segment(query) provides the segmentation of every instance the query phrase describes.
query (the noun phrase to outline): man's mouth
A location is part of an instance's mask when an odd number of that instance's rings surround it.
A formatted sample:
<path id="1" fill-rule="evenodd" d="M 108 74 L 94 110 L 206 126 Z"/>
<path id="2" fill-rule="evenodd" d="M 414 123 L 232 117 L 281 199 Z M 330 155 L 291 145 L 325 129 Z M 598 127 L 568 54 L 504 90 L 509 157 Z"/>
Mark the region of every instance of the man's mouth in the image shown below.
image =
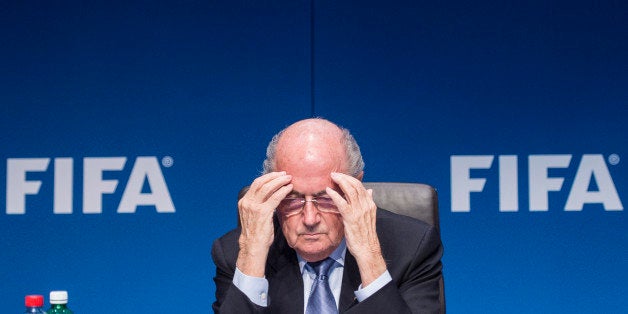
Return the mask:
<path id="1" fill-rule="evenodd" d="M 317 237 L 321 235 L 321 233 L 304 233 L 300 235 L 307 238 L 312 238 Z"/>

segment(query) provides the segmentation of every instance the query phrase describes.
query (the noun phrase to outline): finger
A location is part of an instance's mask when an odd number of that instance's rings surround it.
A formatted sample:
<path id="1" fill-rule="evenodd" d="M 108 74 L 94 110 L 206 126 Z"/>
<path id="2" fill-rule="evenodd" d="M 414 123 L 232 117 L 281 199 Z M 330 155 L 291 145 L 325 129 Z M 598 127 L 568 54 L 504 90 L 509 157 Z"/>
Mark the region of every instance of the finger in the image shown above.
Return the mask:
<path id="1" fill-rule="evenodd" d="M 291 175 L 284 174 L 284 175 L 275 178 L 263 185 L 258 192 L 262 202 L 265 202 L 277 192 L 281 188 L 289 184 L 292 179 Z"/>
<path id="2" fill-rule="evenodd" d="M 367 189 L 366 191 L 368 195 L 367 204 L 368 205 L 374 205 L 376 208 L 375 202 L 374 204 L 373 193 L 373 189 Z"/>
<path id="3" fill-rule="evenodd" d="M 337 184 L 343 192 L 345 196 L 345 200 L 350 204 L 354 203 L 359 202 L 359 197 L 365 189 L 362 184 L 359 180 L 351 176 L 341 173 L 332 173 L 331 176 L 332 180 Z"/>
<path id="4" fill-rule="evenodd" d="M 269 196 L 282 186 L 286 185 L 291 180 L 291 176 L 288 175 L 284 172 L 273 172 L 264 175 L 255 179 L 246 195 L 260 202 L 263 202 L 267 200 Z"/>
<path id="5" fill-rule="evenodd" d="M 260 188 L 268 182 L 280 176 L 285 175 L 285 172 L 271 172 L 258 177 L 251 183 L 249 191 L 253 193 L 257 193 Z"/>
<path id="6" fill-rule="evenodd" d="M 293 188 L 293 184 L 289 184 L 282 186 L 276 191 L 268 198 L 269 205 L 272 205 L 273 209 L 277 207 L 284 198 L 291 192 Z"/>
<path id="7" fill-rule="evenodd" d="M 326 192 L 329 197 L 333 200 L 335 205 L 340 209 L 338 210 L 342 210 L 347 204 L 346 200 L 336 191 L 330 187 L 326 187 Z"/>
<path id="8" fill-rule="evenodd" d="M 245 194 L 238 202 L 238 207 L 242 217 L 242 212 L 251 210 L 256 211 L 260 211 L 268 213 L 274 211 L 276 204 L 264 205 L 269 196 L 267 194 L 269 190 L 274 190 L 271 192 L 274 192 L 282 186 L 288 183 L 291 178 L 284 173 L 286 172 L 273 172 L 260 176 L 253 181 L 249 189 Z"/>

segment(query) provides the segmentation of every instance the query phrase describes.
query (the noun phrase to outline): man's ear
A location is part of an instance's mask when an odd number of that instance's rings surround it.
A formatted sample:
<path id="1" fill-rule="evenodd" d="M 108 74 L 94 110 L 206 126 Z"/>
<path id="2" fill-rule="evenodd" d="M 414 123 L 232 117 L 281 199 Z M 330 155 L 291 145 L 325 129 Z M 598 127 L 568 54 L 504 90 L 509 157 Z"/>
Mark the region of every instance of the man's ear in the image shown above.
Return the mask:
<path id="1" fill-rule="evenodd" d="M 364 173 L 362 170 L 356 177 L 358 180 L 362 181 Z"/>

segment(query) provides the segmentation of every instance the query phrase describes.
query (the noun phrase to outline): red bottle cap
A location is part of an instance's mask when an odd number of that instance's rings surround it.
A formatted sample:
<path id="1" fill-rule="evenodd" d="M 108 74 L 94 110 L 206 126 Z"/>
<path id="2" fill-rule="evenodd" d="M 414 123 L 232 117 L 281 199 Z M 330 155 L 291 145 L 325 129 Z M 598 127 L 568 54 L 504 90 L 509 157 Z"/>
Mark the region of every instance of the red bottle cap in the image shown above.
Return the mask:
<path id="1" fill-rule="evenodd" d="M 44 300 L 43 295 L 27 295 L 25 298 L 25 306 L 28 307 L 42 307 L 44 302 Z"/>

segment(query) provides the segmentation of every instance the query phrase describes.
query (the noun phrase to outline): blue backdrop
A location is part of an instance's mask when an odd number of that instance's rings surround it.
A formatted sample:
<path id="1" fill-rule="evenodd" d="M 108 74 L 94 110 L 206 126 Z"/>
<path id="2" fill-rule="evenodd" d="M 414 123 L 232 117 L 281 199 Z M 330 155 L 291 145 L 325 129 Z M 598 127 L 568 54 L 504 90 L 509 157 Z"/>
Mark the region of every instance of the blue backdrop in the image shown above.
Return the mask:
<path id="1" fill-rule="evenodd" d="M 366 162 L 365 181 L 423 182 L 433 185 L 439 191 L 447 304 L 450 313 L 614 313 L 628 310 L 628 225 L 624 208 L 628 200 L 627 135 L 628 101 L 628 5 L 623 2 L 571 1 L 448 1 L 440 3 L 395 0 L 391 1 L 316 1 L 312 42 L 310 1 L 92 1 L 10 1 L 0 4 L 0 159 L 0 252 L 0 304 L 6 313 L 22 311 L 24 295 L 68 289 L 71 307 L 76 313 L 209 312 L 214 298 L 214 266 L 209 255 L 212 241 L 236 225 L 236 192 L 259 175 L 267 143 L 275 132 L 298 119 L 320 115 L 351 129 L 361 146 Z M 121 203 L 131 204 L 131 214 L 119 208 Z"/>

